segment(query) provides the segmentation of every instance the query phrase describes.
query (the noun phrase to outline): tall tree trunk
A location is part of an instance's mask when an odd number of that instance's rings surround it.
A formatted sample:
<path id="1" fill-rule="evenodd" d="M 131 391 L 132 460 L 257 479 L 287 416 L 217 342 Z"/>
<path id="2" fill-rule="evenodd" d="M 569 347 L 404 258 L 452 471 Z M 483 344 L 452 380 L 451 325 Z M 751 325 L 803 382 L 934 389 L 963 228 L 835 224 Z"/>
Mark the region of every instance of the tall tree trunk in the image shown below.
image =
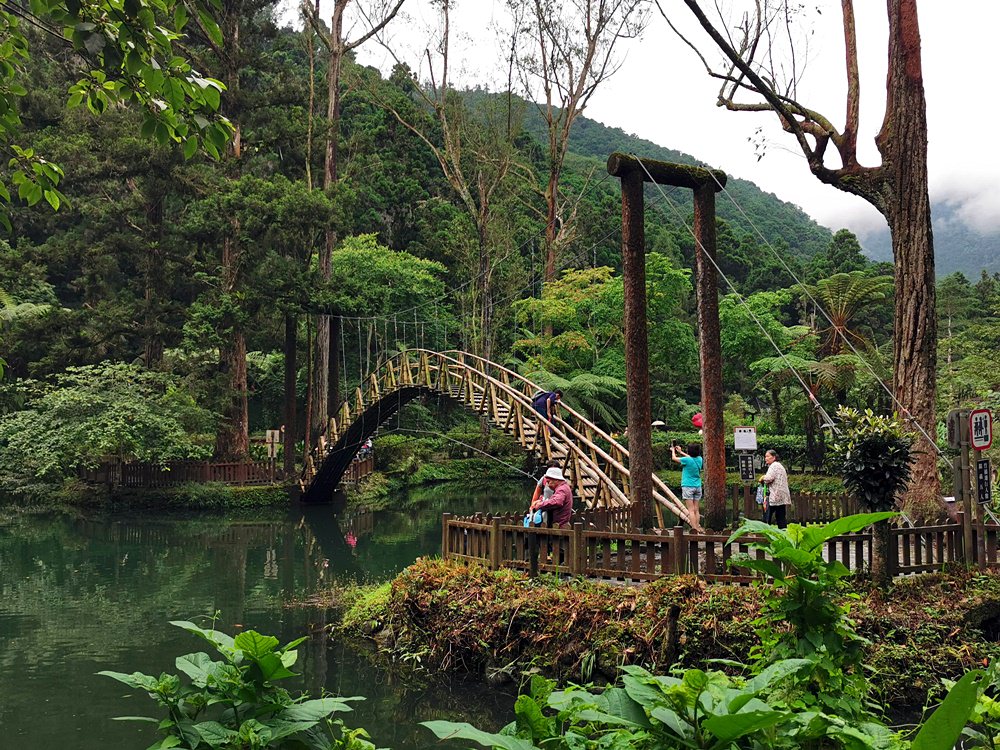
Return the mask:
<path id="1" fill-rule="evenodd" d="M 873 537 L 871 573 L 873 582 L 882 590 L 887 590 L 894 574 L 894 569 L 891 546 L 892 542 L 891 531 L 888 521 L 882 521 L 872 526 Z"/>
<path id="2" fill-rule="evenodd" d="M 928 189 L 926 104 L 923 86 L 919 30 L 916 0 L 888 0 L 890 25 L 888 81 L 888 98 L 884 124 L 876 141 L 883 158 L 885 181 L 883 190 L 884 210 L 891 232 L 895 264 L 894 391 L 913 419 L 931 439 L 936 435 L 936 414 L 935 410 L 937 338 L 933 237 Z M 936 453 L 930 445 L 916 453 L 911 486 L 904 499 L 906 509 L 917 520 L 936 516 L 940 509 Z"/>
<path id="3" fill-rule="evenodd" d="M 328 397 L 329 393 L 330 315 L 317 315 L 313 351 L 312 376 L 312 387 L 311 392 L 312 398 L 311 419 L 312 433 L 309 437 L 310 445 L 325 431 L 329 412 L 329 404 Z M 321 259 L 325 252 L 321 250 Z"/>
<path id="4" fill-rule="evenodd" d="M 330 347 L 330 355 L 329 359 L 330 371 L 329 379 L 330 385 L 330 399 L 329 408 L 331 416 L 337 416 L 342 399 L 340 391 L 340 381 L 341 375 L 339 354 L 342 347 L 343 323 L 341 316 L 333 316 L 331 320 Z"/>
<path id="5" fill-rule="evenodd" d="M 550 170 L 549 178 L 545 193 L 547 213 L 547 219 L 545 237 L 545 246 L 546 250 L 544 272 L 544 284 L 548 284 L 556 280 L 557 271 L 556 244 L 557 229 L 556 224 L 557 218 L 558 184 L 559 173 L 554 164 Z M 551 338 L 553 334 L 553 327 L 550 322 L 546 322 L 543 329 L 543 335 L 547 338 Z"/>
<path id="6" fill-rule="evenodd" d="M 486 218 L 481 221 L 478 231 L 479 249 L 478 280 L 479 278 L 481 304 L 479 325 L 481 332 L 477 354 L 488 360 L 492 357 L 492 348 L 493 335 L 492 328 L 493 308 L 491 290 L 491 273 L 489 253 L 487 242 Z"/>
<path id="7" fill-rule="evenodd" d="M 246 344 L 243 329 L 236 321 L 229 321 L 228 334 L 224 336 L 220 348 L 220 369 L 227 377 L 227 392 L 223 400 L 222 419 L 217 435 L 215 453 L 216 457 L 223 460 L 244 460 L 249 453 Z M 239 244 L 237 237 L 229 236 L 224 240 L 222 261 L 223 271 L 223 291 L 227 294 L 234 293 L 237 283 Z M 234 224 L 238 230 L 238 220 Z"/>
<path id="8" fill-rule="evenodd" d="M 220 350 L 220 370 L 227 375 L 227 392 L 223 400 L 222 421 L 217 435 L 215 451 L 216 456 L 227 460 L 245 460 L 249 452 L 246 349 L 245 337 L 241 321 L 230 319 L 223 322 Z M 234 127 L 226 171 L 229 178 L 237 179 L 241 170 L 242 145 L 239 102 L 240 77 L 239 62 L 241 46 L 240 35 L 241 16 L 234 8 L 224 15 L 222 31 L 226 47 L 224 51 L 216 50 L 224 64 L 224 80 L 227 86 L 226 113 Z M 223 241 L 221 264 L 221 292 L 225 295 L 232 295 L 238 291 L 240 284 L 240 261 L 242 252 L 239 239 L 240 231 L 240 220 L 234 216 L 229 219 L 230 229 Z"/>
<path id="9" fill-rule="evenodd" d="M 774 421 L 775 429 L 778 434 L 785 434 L 784 417 L 780 397 L 780 386 L 772 386 L 770 390 L 772 410 L 772 414 Z"/>
<path id="10" fill-rule="evenodd" d="M 286 311 L 285 318 L 284 351 L 284 424 L 283 465 L 286 476 L 294 475 L 295 465 L 295 447 L 298 433 L 297 426 L 297 327 L 298 323 L 295 314 Z"/>
<path id="11" fill-rule="evenodd" d="M 338 177 L 338 153 L 340 129 L 340 91 L 339 87 L 344 50 L 342 39 L 342 17 L 345 3 L 337 2 L 332 16 L 331 41 L 327 71 L 327 111 L 328 127 L 325 139 L 323 189 L 330 192 Z M 315 359 L 313 369 L 313 389 L 312 419 L 315 437 L 325 431 L 330 417 L 337 406 L 334 390 L 337 386 L 330 380 L 331 334 L 330 314 L 322 314 L 317 317 L 315 345 Z M 329 281 L 331 274 L 332 255 L 337 239 L 335 229 L 331 226 L 325 230 L 324 243 L 319 256 L 319 271 L 322 281 Z"/>
<path id="12" fill-rule="evenodd" d="M 161 364 L 164 351 L 164 343 L 161 324 L 161 281 L 163 277 L 163 250 L 162 246 L 163 226 L 163 195 L 157 190 L 148 200 L 145 211 L 149 233 L 151 240 L 144 256 L 144 345 L 143 361 L 147 369 L 155 369 Z"/>

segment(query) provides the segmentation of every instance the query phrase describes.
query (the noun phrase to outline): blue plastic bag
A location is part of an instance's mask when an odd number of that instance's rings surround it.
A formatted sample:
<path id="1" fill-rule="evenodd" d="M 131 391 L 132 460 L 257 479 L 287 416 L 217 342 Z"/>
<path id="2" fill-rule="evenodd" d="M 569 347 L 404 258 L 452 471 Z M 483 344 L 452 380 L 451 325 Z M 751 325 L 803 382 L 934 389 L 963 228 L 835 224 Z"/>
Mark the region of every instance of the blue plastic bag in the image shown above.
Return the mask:
<path id="1" fill-rule="evenodd" d="M 537 526 L 542 524 L 543 520 L 543 512 L 540 510 L 536 510 L 533 515 L 530 511 L 524 515 L 523 526 L 528 527 L 533 524 Z"/>
<path id="2" fill-rule="evenodd" d="M 768 489 L 766 485 L 760 484 L 757 489 L 756 493 L 755 502 L 759 505 L 763 505 L 767 496 Z"/>

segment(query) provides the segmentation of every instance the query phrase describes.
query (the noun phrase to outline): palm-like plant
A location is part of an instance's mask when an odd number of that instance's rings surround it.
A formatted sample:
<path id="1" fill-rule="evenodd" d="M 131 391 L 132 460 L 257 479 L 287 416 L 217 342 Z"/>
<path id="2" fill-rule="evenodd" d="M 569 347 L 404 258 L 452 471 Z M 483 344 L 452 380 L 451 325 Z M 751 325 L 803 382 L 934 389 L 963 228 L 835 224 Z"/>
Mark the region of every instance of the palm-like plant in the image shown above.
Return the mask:
<path id="1" fill-rule="evenodd" d="M 844 338 L 859 349 L 866 350 L 873 346 L 871 339 L 857 327 L 859 315 L 874 303 L 891 299 L 893 291 L 893 278 L 886 276 L 870 276 L 859 270 L 848 273 L 839 273 L 821 280 L 811 287 L 804 287 L 826 312 L 829 316 L 828 325 L 816 329 L 821 338 L 819 357 L 841 354 Z"/>
<path id="2" fill-rule="evenodd" d="M 590 416 L 592 420 L 611 429 L 621 428 L 625 421 L 616 405 L 626 394 L 626 382 L 621 378 L 584 372 L 569 378 L 562 377 L 543 369 L 539 368 L 522 374 L 545 389 L 562 391 L 564 400 L 573 408 Z"/>

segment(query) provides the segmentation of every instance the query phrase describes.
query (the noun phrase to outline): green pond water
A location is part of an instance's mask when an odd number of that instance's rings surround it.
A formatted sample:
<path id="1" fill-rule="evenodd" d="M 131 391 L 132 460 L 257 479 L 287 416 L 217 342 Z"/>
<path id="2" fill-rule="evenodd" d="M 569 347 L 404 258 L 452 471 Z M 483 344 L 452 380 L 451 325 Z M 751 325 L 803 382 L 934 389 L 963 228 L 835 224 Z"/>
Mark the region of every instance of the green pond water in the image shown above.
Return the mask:
<path id="1" fill-rule="evenodd" d="M 181 654 L 203 650 L 199 639 L 167 624 L 169 620 L 186 619 L 203 622 L 218 610 L 220 630 L 253 629 L 278 636 L 284 642 L 305 634 L 323 632 L 326 612 L 287 605 L 308 596 L 334 580 L 385 581 L 419 557 L 440 552 L 440 513 L 523 509 L 532 489 L 517 485 L 472 493 L 452 484 L 394 499 L 400 510 L 370 512 L 336 511 L 335 506 L 293 507 L 226 516 L 215 513 L 169 513 L 153 510 L 48 515 L 24 514 L 0 505 L 0 748 L 27 750 L 141 750 L 156 739 L 152 725 L 112 720 L 119 715 L 157 715 L 152 700 L 96 673 L 102 670 L 176 673 L 173 660 Z M 511 719 L 513 696 L 478 682 L 432 679 L 377 665 L 362 645 L 316 636 L 300 647 L 295 688 L 317 692 L 322 688 L 341 695 L 360 695 L 366 698 L 346 720 L 350 726 L 366 726 L 379 746 L 403 749 L 433 746 L 433 737 L 417 723 L 434 717 L 470 722 L 493 730 Z"/>

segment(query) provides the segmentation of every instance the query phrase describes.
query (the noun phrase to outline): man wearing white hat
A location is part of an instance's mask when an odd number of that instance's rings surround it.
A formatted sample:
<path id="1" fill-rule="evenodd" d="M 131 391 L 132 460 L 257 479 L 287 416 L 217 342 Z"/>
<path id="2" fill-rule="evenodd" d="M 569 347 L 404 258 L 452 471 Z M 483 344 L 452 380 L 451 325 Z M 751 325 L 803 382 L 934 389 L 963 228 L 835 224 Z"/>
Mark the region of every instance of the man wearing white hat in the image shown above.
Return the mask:
<path id="1" fill-rule="evenodd" d="M 569 528 L 571 520 L 573 501 L 571 488 L 564 476 L 561 469 L 557 467 L 549 467 L 543 478 L 546 485 L 553 490 L 552 495 L 548 498 L 539 499 L 532 503 L 531 511 L 542 510 L 552 511 L 553 516 L 553 525 L 560 528 Z"/>

